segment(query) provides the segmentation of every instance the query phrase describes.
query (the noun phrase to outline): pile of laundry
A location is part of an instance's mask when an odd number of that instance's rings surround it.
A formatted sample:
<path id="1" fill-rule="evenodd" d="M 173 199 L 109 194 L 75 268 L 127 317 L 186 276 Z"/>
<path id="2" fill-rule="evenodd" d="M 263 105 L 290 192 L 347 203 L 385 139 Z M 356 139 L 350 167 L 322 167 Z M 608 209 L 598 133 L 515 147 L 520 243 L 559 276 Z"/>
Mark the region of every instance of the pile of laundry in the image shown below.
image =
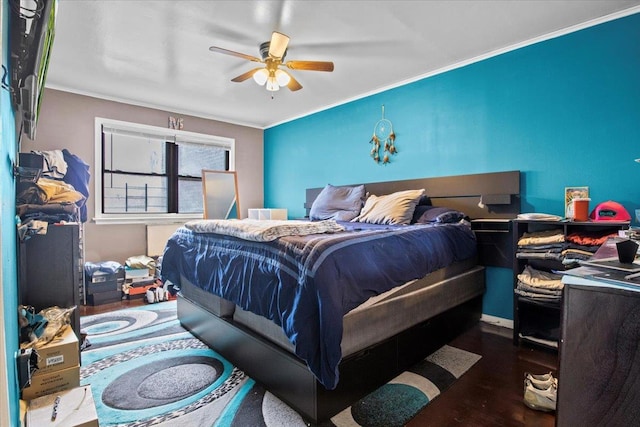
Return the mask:
<path id="1" fill-rule="evenodd" d="M 42 156 L 42 169 L 34 181 L 22 180 L 18 183 L 18 190 L 16 202 L 17 214 L 20 219 L 21 225 L 20 237 L 24 239 L 32 234 L 46 232 L 46 224 L 65 222 L 86 222 L 87 214 L 86 201 L 89 195 L 89 165 L 78 157 L 67 150 L 40 151 L 32 151 L 32 153 Z"/>

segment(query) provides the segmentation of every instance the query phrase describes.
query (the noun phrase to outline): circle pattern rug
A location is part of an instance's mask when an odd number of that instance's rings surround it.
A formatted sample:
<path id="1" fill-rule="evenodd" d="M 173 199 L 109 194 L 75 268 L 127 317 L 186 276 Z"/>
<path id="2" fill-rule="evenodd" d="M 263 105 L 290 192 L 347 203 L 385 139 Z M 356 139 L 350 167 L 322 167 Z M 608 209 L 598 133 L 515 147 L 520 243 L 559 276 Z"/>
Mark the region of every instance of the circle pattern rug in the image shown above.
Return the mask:
<path id="1" fill-rule="evenodd" d="M 91 385 L 101 426 L 145 427 L 150 426 L 221 426 L 238 427 L 253 426 L 274 427 L 307 425 L 300 415 L 181 327 L 176 315 L 176 302 L 171 301 L 80 318 L 81 328 L 86 333 L 89 346 L 82 352 L 81 385 Z M 402 426 L 426 405 L 446 389 L 479 360 L 481 356 L 445 345 L 432 355 L 321 425 L 326 427 L 369 426 Z"/>

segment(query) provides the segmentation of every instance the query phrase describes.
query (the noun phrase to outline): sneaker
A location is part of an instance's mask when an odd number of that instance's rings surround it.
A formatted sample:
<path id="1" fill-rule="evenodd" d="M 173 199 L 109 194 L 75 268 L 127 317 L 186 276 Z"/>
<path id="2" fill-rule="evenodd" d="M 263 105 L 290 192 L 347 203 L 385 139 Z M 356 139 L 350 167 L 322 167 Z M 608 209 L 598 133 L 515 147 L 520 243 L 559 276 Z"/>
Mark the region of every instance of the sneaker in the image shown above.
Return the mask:
<path id="1" fill-rule="evenodd" d="M 535 410 L 546 412 L 556 411 L 557 389 L 553 384 L 546 389 L 539 389 L 533 386 L 533 384 L 529 381 L 525 381 L 524 403 L 528 407 Z"/>
<path id="2" fill-rule="evenodd" d="M 557 389 L 557 378 L 553 377 L 551 372 L 544 374 L 533 374 L 526 372 L 525 375 L 525 384 L 528 379 L 534 387 L 540 389 L 547 389 L 551 386 L 555 386 Z"/>

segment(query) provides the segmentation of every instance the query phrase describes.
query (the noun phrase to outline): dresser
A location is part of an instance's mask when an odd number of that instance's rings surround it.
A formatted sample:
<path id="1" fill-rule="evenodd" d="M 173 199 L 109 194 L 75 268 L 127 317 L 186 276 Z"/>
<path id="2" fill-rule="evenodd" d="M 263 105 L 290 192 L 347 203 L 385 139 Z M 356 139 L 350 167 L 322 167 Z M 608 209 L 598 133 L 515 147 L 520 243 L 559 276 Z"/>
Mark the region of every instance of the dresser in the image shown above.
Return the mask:
<path id="1" fill-rule="evenodd" d="M 57 306 L 63 308 L 67 308 L 81 305 L 82 274 L 80 236 L 79 224 L 69 224 L 63 225 L 49 224 L 46 234 L 32 236 L 19 244 L 19 288 L 20 304 L 33 306 L 37 312 L 48 307 Z M 80 334 L 79 312 L 77 308 L 72 314 L 71 325 L 78 338 Z"/>
<path id="2" fill-rule="evenodd" d="M 589 426 L 625 426 L 638 425 L 640 418 L 640 286 L 624 286 L 589 278 L 566 276 L 562 279 L 565 284 L 559 362 L 558 392 L 556 422 L 558 427 Z"/>

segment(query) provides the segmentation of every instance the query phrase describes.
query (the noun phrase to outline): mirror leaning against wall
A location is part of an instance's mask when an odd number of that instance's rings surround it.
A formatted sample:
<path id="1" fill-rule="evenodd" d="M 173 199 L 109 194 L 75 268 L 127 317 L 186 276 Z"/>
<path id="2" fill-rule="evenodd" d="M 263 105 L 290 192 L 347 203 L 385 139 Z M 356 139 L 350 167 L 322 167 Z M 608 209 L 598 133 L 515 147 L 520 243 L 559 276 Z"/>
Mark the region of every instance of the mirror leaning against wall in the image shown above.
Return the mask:
<path id="1" fill-rule="evenodd" d="M 236 171 L 202 170 L 203 195 L 204 199 L 204 219 L 229 219 L 234 218 L 241 219 L 238 193 L 237 176 Z"/>

